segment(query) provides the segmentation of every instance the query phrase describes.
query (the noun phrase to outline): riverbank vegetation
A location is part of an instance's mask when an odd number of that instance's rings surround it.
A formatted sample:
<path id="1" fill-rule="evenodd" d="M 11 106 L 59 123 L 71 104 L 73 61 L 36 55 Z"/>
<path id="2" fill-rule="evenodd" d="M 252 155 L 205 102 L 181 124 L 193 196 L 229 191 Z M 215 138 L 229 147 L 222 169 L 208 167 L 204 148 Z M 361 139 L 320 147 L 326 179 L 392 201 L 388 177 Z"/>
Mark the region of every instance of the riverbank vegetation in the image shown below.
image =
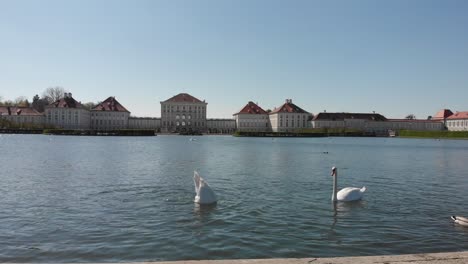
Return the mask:
<path id="1" fill-rule="evenodd" d="M 107 130 L 103 131 L 99 130 L 82 130 L 60 129 L 46 129 L 42 132 L 45 134 L 52 135 L 69 135 L 92 136 L 155 136 L 155 130 L 133 129 L 111 130 Z"/>
<path id="2" fill-rule="evenodd" d="M 398 134 L 399 137 L 412 138 L 433 138 L 460 139 L 468 139 L 468 131 L 416 131 L 404 130 L 400 130 Z"/>
<path id="3" fill-rule="evenodd" d="M 372 133 L 366 133 L 362 131 L 353 129 L 335 128 L 318 128 L 316 129 L 312 128 L 307 129 L 303 129 L 293 132 L 255 132 L 237 131 L 233 134 L 234 136 L 249 137 L 316 137 L 339 136 L 348 136 L 352 137 L 373 136 L 376 134 Z"/>

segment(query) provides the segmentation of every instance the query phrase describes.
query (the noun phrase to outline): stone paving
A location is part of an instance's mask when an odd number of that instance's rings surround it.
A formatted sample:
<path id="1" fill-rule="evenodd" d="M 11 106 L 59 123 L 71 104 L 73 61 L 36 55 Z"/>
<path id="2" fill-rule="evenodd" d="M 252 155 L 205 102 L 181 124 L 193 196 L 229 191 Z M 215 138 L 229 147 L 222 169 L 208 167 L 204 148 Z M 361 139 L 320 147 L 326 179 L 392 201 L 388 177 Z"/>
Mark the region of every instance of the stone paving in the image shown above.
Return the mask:
<path id="1" fill-rule="evenodd" d="M 440 253 L 415 254 L 405 255 L 374 256 L 352 257 L 324 258 L 306 258 L 290 259 L 292 258 L 284 259 L 257 259 L 235 260 L 210 260 L 188 261 L 151 262 L 147 262 L 144 264 L 359 264 L 403 264 L 407 263 L 414 264 L 468 264 L 468 251 L 462 252 Z"/>

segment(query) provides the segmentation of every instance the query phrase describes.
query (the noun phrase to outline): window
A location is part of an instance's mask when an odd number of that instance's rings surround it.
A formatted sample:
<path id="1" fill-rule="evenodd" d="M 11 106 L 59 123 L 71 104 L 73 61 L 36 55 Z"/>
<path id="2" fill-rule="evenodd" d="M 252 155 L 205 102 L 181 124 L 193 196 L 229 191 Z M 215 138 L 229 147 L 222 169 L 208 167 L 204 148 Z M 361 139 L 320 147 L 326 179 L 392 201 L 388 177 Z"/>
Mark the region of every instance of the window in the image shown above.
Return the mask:
<path id="1" fill-rule="evenodd" d="M 184 122 L 182 122 L 182 126 L 185 126 L 186 123 Z"/>
<path id="2" fill-rule="evenodd" d="M 181 124 L 178 122 L 176 122 L 176 126 L 179 126 Z"/>
<path id="3" fill-rule="evenodd" d="M 185 119 L 185 115 L 182 115 L 182 119 Z"/>
<path id="4" fill-rule="evenodd" d="M 176 119 L 179 119 L 180 118 L 179 115 L 176 115 Z"/>

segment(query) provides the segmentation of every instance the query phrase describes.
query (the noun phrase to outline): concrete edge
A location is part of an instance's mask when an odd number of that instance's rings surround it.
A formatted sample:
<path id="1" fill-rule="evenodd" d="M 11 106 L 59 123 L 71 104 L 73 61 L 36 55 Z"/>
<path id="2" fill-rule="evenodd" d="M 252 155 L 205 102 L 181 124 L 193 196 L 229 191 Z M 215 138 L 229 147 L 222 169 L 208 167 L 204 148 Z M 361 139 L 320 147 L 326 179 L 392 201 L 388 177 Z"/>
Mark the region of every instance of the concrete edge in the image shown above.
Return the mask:
<path id="1" fill-rule="evenodd" d="M 180 261 L 145 262 L 141 262 L 137 264 L 268 264 L 338 264 L 352 264 L 356 263 L 363 264 L 400 264 L 404 263 L 419 264 L 468 264 L 468 251 L 463 251 L 461 252 L 431 253 L 418 254 L 396 255 L 369 256 L 349 257 L 319 258 L 295 258 L 273 259 L 248 259 L 226 260 L 202 260 Z"/>

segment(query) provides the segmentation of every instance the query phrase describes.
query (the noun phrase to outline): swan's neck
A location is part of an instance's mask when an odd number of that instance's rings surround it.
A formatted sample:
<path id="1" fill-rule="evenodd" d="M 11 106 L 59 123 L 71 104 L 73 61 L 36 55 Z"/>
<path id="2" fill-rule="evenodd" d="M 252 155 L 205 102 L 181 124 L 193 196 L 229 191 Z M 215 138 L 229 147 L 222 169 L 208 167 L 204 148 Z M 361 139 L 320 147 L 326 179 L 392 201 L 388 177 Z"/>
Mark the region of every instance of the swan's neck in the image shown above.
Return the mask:
<path id="1" fill-rule="evenodd" d="M 333 179 L 333 186 L 332 201 L 335 202 L 337 201 L 337 175 L 336 173 L 333 177 L 332 175 Z"/>

